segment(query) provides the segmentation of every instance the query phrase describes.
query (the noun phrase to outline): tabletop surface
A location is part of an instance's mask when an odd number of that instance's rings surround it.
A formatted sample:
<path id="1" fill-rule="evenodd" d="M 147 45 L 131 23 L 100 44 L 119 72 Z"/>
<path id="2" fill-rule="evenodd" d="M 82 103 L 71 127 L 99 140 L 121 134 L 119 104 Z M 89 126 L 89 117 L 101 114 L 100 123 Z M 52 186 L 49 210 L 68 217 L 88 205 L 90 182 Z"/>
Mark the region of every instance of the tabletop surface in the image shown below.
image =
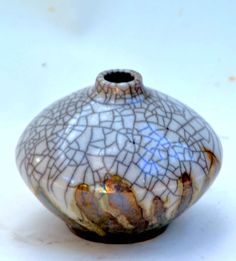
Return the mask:
<path id="1" fill-rule="evenodd" d="M 89 0 L 47 1 L 14 0 L 2 1 L 0 11 L 0 98 L 0 116 L 1 120 L 0 137 L 1 188 L 0 193 L 0 260 L 162 260 L 236 260 L 236 251 L 235 247 L 236 235 L 235 151 L 236 143 L 236 23 L 235 16 L 236 2 L 231 0 L 167 1 L 145 1 L 133 0 L 127 1 Z M 219 176 L 205 195 L 190 209 L 172 223 L 166 232 L 157 238 L 140 243 L 128 245 L 106 245 L 87 241 L 74 236 L 61 221 L 42 206 L 26 187 L 17 170 L 15 163 L 15 148 L 18 138 L 29 121 L 46 106 L 58 99 L 76 90 L 93 84 L 98 73 L 110 68 L 124 68 L 135 69 L 142 74 L 145 85 L 168 94 L 189 105 L 207 120 L 217 132 L 223 145 L 224 155 L 223 165 Z"/>

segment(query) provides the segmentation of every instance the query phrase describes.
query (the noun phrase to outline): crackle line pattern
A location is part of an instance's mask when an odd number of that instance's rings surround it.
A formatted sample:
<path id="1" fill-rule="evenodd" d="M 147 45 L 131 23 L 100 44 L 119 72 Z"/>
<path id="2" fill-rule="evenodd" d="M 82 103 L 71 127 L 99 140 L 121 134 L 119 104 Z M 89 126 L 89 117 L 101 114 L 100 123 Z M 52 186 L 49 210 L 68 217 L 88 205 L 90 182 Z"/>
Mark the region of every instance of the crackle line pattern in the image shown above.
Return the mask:
<path id="1" fill-rule="evenodd" d="M 104 221 L 98 209 L 102 208 L 106 218 L 110 217 L 115 228 L 133 229 L 135 225 L 135 218 L 129 218 L 129 214 L 115 207 L 113 212 L 107 210 L 104 196 L 104 184 L 113 177 L 120 177 L 130 193 L 129 202 L 132 202 L 135 215 L 141 217 L 143 227 L 147 228 L 146 223 L 150 226 L 167 223 L 180 214 L 197 200 L 213 181 L 219 170 L 221 162 L 221 146 L 217 137 L 209 125 L 195 112 L 174 99 L 159 92 L 146 88 L 144 93 L 140 92 L 136 95 L 128 95 L 125 100 L 122 95 L 114 95 L 109 92 L 96 92 L 93 86 L 74 93 L 56 102 L 46 109 L 33 120 L 26 129 L 21 137 L 16 150 L 17 162 L 20 171 L 26 182 L 37 196 L 43 194 L 49 204 L 77 223 L 101 235 L 106 231 L 106 225 L 99 227 L 99 223 Z M 83 208 L 83 202 L 98 204 L 102 206 L 87 210 Z M 109 205 L 119 201 L 117 197 Z M 100 219 L 96 216 L 96 211 L 100 214 Z M 91 195 L 84 196 L 85 191 Z M 116 194 L 122 193 L 117 190 Z"/>

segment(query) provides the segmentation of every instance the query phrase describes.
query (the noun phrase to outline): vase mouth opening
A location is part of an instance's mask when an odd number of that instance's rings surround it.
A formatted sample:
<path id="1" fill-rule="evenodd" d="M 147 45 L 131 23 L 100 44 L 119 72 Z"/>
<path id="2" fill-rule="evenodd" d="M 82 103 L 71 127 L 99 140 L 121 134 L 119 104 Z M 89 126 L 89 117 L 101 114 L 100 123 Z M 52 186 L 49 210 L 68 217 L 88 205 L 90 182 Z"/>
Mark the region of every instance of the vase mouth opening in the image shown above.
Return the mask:
<path id="1" fill-rule="evenodd" d="M 124 91 L 128 92 L 128 88 L 130 90 L 132 89 L 133 91 L 139 89 L 141 90 L 143 86 L 141 74 L 133 70 L 125 69 L 116 69 L 114 70 L 109 70 L 101 72 L 97 77 L 96 82 L 97 89 L 101 89 L 105 91 L 109 90 L 111 92 L 115 91 L 116 92 L 120 91 Z"/>
<path id="2" fill-rule="evenodd" d="M 109 71 L 104 75 L 104 79 L 109 82 L 114 83 L 125 83 L 132 82 L 135 78 L 130 72 L 120 71 L 113 71 L 109 72 Z"/>

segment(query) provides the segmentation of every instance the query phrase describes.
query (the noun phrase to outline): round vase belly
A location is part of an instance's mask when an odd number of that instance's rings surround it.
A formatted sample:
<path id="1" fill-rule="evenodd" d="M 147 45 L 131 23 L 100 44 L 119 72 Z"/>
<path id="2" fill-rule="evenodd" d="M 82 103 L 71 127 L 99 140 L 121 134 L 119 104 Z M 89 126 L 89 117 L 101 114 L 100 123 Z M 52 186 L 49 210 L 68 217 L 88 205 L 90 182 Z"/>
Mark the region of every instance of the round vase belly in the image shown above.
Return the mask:
<path id="1" fill-rule="evenodd" d="M 143 86 L 141 75 L 135 71 L 127 70 L 111 70 L 99 74 L 94 86 L 80 90 L 54 103 L 43 111 L 31 122 L 22 135 L 16 148 L 16 159 L 19 170 L 26 183 L 41 202 L 54 213 L 63 219 L 72 231 L 82 237 L 96 241 L 111 243 L 121 243 L 141 241 L 155 236 L 163 232 L 169 223 L 199 199 L 216 177 L 221 166 L 222 152 L 220 141 L 208 123 L 204 120 L 193 110 L 165 94 Z"/>

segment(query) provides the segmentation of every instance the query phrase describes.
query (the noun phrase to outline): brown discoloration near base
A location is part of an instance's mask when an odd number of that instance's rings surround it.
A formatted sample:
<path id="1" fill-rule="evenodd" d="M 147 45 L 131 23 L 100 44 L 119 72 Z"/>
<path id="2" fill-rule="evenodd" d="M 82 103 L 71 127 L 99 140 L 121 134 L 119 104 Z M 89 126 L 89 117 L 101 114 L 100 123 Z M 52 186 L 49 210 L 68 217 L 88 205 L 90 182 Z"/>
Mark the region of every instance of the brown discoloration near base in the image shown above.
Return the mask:
<path id="1" fill-rule="evenodd" d="M 185 173 L 182 174 L 179 181 L 181 182 L 183 187 L 181 199 L 177 212 L 177 216 L 184 212 L 185 209 L 188 208 L 189 205 L 191 201 L 193 193 L 193 189 L 192 182 L 190 175 L 185 172 Z"/>
<path id="2" fill-rule="evenodd" d="M 80 210 L 86 217 L 90 221 L 98 226 L 106 232 L 113 232 L 144 231 L 148 224 L 148 222 L 143 217 L 142 209 L 137 202 L 134 194 L 129 183 L 117 175 L 113 175 L 106 179 L 103 183 L 98 185 L 96 191 L 94 187 L 90 188 L 87 184 L 83 183 L 78 186 L 75 193 L 75 198 L 76 204 Z M 160 209 L 159 206 L 156 208 Z"/>
<path id="3" fill-rule="evenodd" d="M 79 208 L 86 216 L 91 222 L 97 225 L 103 229 L 106 230 L 110 227 L 116 230 L 122 230 L 122 229 L 121 225 L 117 223 L 114 217 L 113 217 L 108 213 L 104 212 L 100 203 L 98 199 L 94 196 L 94 191 L 90 191 L 89 186 L 84 183 L 79 185 L 76 191 L 75 195 L 76 203 Z"/>
<path id="4" fill-rule="evenodd" d="M 79 185 L 76 191 L 75 197 L 77 205 L 81 210 L 88 218 L 88 219 L 92 220 L 96 223 L 98 222 L 102 213 L 102 212 L 97 201 L 95 199 L 92 192 L 89 191 L 89 187 L 88 185 L 83 183 Z"/>
<path id="5" fill-rule="evenodd" d="M 165 223 L 166 221 L 165 215 L 166 209 L 164 205 L 164 202 L 157 196 L 155 196 L 153 200 L 151 209 L 152 223 L 156 224 L 154 223 L 160 224 L 160 225 Z"/>
<path id="6" fill-rule="evenodd" d="M 131 188 L 129 183 L 118 176 L 116 175 L 111 177 L 105 181 L 105 187 L 107 194 L 109 205 L 110 207 L 115 209 L 118 210 L 121 215 L 125 216 L 130 223 L 135 227 L 137 227 L 140 229 L 145 227 L 146 223 L 142 215 L 142 210 L 141 208 L 138 204 L 136 200 L 135 196 Z"/>

